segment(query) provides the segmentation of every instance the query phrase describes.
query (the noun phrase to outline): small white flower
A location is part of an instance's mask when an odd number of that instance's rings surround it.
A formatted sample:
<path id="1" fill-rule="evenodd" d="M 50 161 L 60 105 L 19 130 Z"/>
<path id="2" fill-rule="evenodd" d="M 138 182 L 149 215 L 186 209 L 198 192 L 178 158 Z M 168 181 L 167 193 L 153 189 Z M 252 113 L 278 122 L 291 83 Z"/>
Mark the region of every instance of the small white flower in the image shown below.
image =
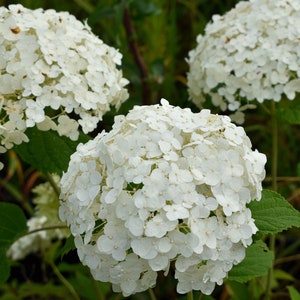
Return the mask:
<path id="1" fill-rule="evenodd" d="M 131 241 L 131 246 L 133 251 L 142 258 L 145 259 L 152 259 L 156 257 L 158 253 L 158 251 L 156 247 L 153 247 L 158 241 L 159 240 L 153 237 L 143 237 L 141 238 L 135 239 Z"/>
<path id="2" fill-rule="evenodd" d="M 145 235 L 151 237 L 155 237 L 160 238 L 164 236 L 168 231 L 172 231 L 176 227 L 177 223 L 177 219 L 173 218 L 173 220 L 169 220 L 163 213 L 156 215 L 148 221 L 145 225 Z"/>
<path id="3" fill-rule="evenodd" d="M 74 120 L 69 117 L 70 116 L 65 115 L 61 115 L 58 119 L 57 131 L 59 135 L 63 136 L 67 136 L 72 140 L 77 140 L 79 135 L 78 127 L 78 123 Z"/>
<path id="4" fill-rule="evenodd" d="M 179 219 L 185 219 L 189 217 L 189 211 L 183 206 L 179 204 L 175 204 L 171 205 L 167 205 L 163 208 L 166 212 L 166 217 L 169 219 L 167 220 L 173 221 Z"/>
<path id="5" fill-rule="evenodd" d="M 265 155 L 251 149 L 251 144 L 243 129 L 232 124 L 229 117 L 214 115 L 205 109 L 196 114 L 190 110 L 172 106 L 164 99 L 161 105 L 135 107 L 125 116 L 117 116 L 112 130 L 108 133 L 103 132 L 87 143 L 79 145 L 76 152 L 72 155 L 68 169 L 61 179 L 61 198 L 60 217 L 67 222 L 75 238 L 81 262 L 90 267 L 95 280 L 112 282 L 114 291 L 121 292 L 126 296 L 148 289 L 155 284 L 157 272 L 162 271 L 168 274 L 171 262 L 175 261 L 175 276 L 178 280 L 178 293 L 186 293 L 193 289 L 199 290 L 207 294 L 211 293 L 216 284 L 221 284 L 234 264 L 241 262 L 245 254 L 245 248 L 252 243 L 252 236 L 257 230 L 246 204 L 255 199 L 260 200 L 261 182 L 265 175 L 264 166 L 266 162 Z M 94 263 L 97 256 L 99 264 Z"/>

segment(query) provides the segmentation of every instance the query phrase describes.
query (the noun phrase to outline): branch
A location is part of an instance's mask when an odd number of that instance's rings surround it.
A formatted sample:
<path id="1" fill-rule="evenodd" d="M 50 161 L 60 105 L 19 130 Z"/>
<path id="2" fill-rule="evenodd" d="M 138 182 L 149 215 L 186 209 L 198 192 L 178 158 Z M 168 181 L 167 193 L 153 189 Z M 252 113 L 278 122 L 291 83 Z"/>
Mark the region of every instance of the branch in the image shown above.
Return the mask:
<path id="1" fill-rule="evenodd" d="M 142 86 L 142 103 L 145 105 L 151 105 L 151 90 L 150 86 L 148 82 L 148 69 L 143 59 L 138 47 L 136 40 L 136 33 L 132 23 L 128 7 L 125 7 L 124 11 L 123 20 L 124 25 L 130 50 L 133 56 L 135 62 L 139 70 Z"/>

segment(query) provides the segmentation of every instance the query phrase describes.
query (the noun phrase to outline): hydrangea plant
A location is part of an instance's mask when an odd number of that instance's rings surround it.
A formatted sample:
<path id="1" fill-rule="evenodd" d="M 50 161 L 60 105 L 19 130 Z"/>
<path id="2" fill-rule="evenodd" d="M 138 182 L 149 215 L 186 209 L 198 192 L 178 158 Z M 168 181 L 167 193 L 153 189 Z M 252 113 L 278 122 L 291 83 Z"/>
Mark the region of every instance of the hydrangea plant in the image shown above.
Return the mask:
<path id="1" fill-rule="evenodd" d="M 77 150 L 71 157 L 67 172 L 63 174 L 61 181 L 61 205 L 59 211 L 60 218 L 67 223 L 74 237 L 79 257 L 83 264 L 89 267 L 95 279 L 112 283 L 114 291 L 121 292 L 126 296 L 145 290 L 155 285 L 158 271 L 164 271 L 167 275 L 170 268 L 175 267 L 175 277 L 178 281 L 177 289 L 178 293 L 186 293 L 192 290 L 199 290 L 206 294 L 211 294 L 216 284 L 220 285 L 230 269 L 244 259 L 246 247 L 252 243 L 252 235 L 258 231 L 247 205 L 253 200 L 260 200 L 262 187 L 261 183 L 265 175 L 266 156 L 251 148 L 251 143 L 242 127 L 238 127 L 231 122 L 229 117 L 211 114 L 209 110 L 203 110 L 199 113 L 194 113 L 190 110 L 172 106 L 163 98 L 161 105 L 143 106 L 136 106 L 125 116 L 116 116 L 112 130 L 108 133 L 102 132 L 96 138 L 78 146 Z"/>
<path id="2" fill-rule="evenodd" d="M 1 72 L 0 81 L 0 152 L 10 149 L 13 145 L 28 141 L 25 130 L 36 125 L 41 130 L 55 129 L 59 135 L 66 136 L 73 140 L 77 139 L 80 125 L 84 133 L 93 131 L 104 114 L 114 105 L 117 109 L 128 97 L 128 92 L 124 87 L 128 84 L 118 67 L 121 63 L 122 55 L 115 49 L 107 45 L 92 33 L 87 23 L 83 23 L 67 12 L 57 12 L 53 10 L 30 10 L 19 4 L 0 8 L 0 68 Z"/>
<path id="3" fill-rule="evenodd" d="M 274 1 L 265 0 L 240 1 L 232 10 L 222 16 L 218 15 L 213 16 L 212 22 L 207 24 L 204 35 L 198 35 L 196 48 L 189 52 L 188 62 L 190 68 L 187 76 L 189 93 L 191 99 L 197 106 L 201 107 L 208 97 L 214 106 L 220 107 L 223 111 L 227 109 L 233 111 L 245 109 L 251 101 L 256 100 L 261 103 L 266 100 L 280 101 L 284 95 L 292 101 L 300 90 L 299 46 L 300 24 L 300 2 L 296 0 L 287 1 L 283 0 Z M 243 104 L 242 99 L 247 100 Z"/>

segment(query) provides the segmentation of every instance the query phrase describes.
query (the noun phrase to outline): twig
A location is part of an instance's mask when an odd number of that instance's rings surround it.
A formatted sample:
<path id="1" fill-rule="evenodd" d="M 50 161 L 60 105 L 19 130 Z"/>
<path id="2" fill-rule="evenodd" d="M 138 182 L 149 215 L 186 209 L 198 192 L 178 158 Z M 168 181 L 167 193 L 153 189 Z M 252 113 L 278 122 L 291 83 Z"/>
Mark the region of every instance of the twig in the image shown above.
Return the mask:
<path id="1" fill-rule="evenodd" d="M 191 292 L 188 292 L 187 296 L 187 300 L 193 300 L 194 299 L 193 295 L 193 291 L 189 291 Z"/>
<path id="2" fill-rule="evenodd" d="M 52 226 L 47 226 L 31 230 L 31 231 L 26 232 L 23 236 L 25 236 L 36 233 L 37 232 L 49 230 L 63 229 L 67 229 L 69 227 L 65 225 L 54 225 Z"/>
<path id="3" fill-rule="evenodd" d="M 136 40 L 136 33 L 132 23 L 128 7 L 125 7 L 124 12 L 123 18 L 123 22 L 125 29 L 129 46 L 131 52 L 133 56 L 135 62 L 139 70 L 141 79 L 142 89 L 142 102 L 144 105 L 148 105 L 152 104 L 151 101 L 151 90 L 150 86 L 148 82 L 148 69 L 142 56 L 139 50 Z"/>
<path id="4" fill-rule="evenodd" d="M 76 292 L 74 288 L 69 282 L 62 274 L 53 262 L 50 262 L 50 265 L 52 269 L 56 275 L 63 284 L 68 290 L 72 296 L 74 300 L 80 300 L 80 298 Z"/>
<path id="5" fill-rule="evenodd" d="M 156 297 L 153 290 L 150 288 L 149 287 L 148 293 L 149 291 L 150 299 L 152 300 L 156 300 Z"/>
<path id="6" fill-rule="evenodd" d="M 45 176 L 48 181 L 52 187 L 54 191 L 58 198 L 59 198 L 60 194 L 60 188 L 56 183 L 53 178 L 51 174 L 47 173 L 46 172 Z"/>
<path id="7" fill-rule="evenodd" d="M 278 188 L 277 180 L 278 172 L 278 122 L 276 116 L 275 103 L 276 102 L 272 101 L 271 106 L 272 129 L 272 166 L 271 171 L 272 183 L 272 187 L 273 191 L 277 192 Z M 274 261 L 273 264 L 271 268 L 270 268 L 267 276 L 266 291 L 265 299 L 270 300 L 272 297 L 272 285 L 274 273 Z M 274 252 L 275 252 L 275 242 L 276 238 L 275 234 L 270 234 L 269 245 L 270 250 Z"/>
<path id="8" fill-rule="evenodd" d="M 300 177 L 278 177 L 276 178 L 277 182 L 298 182 L 300 181 Z M 271 177 L 267 177 L 263 180 L 267 182 L 272 182 L 272 178 Z"/>
<path id="9" fill-rule="evenodd" d="M 274 263 L 274 265 L 282 264 L 285 263 L 293 261 L 297 261 L 295 260 L 299 261 L 300 257 L 300 254 L 296 254 L 291 256 L 290 256 L 276 259 Z"/>

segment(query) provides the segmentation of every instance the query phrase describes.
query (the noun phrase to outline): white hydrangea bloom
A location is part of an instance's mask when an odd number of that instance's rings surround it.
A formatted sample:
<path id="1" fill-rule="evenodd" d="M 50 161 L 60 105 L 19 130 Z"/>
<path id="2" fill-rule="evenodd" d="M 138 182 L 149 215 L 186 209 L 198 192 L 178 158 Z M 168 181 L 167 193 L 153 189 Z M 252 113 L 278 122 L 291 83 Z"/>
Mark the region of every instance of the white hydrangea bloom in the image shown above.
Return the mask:
<path id="1" fill-rule="evenodd" d="M 37 185 L 33 190 L 34 195 L 33 201 L 36 206 L 36 210 L 34 216 L 27 221 L 28 231 L 30 231 L 53 226 L 66 226 L 59 218 L 58 214 L 59 200 L 57 195 L 54 190 L 48 182 Z M 27 255 L 49 247 L 51 243 L 54 239 L 60 239 L 67 238 L 70 234 L 70 230 L 67 228 L 58 228 L 38 231 L 22 237 L 12 244 L 7 253 L 8 256 L 15 260 L 20 260 L 26 257 Z M 53 175 L 54 182 L 58 185 L 60 184 L 60 177 L 56 175 Z"/>
<path id="2" fill-rule="evenodd" d="M 13 145 L 29 141 L 25 133 L 26 128 L 36 126 L 42 130 L 55 130 L 60 134 L 75 140 L 78 138 L 78 125 L 82 127 L 83 132 L 87 133 L 95 129 L 105 112 L 109 111 L 111 106 L 118 108 L 128 97 L 128 92 L 124 87 L 128 83 L 117 66 L 121 64 L 121 54 L 115 49 L 107 45 L 92 33 L 88 25 L 79 21 L 73 16 L 66 12 L 57 12 L 53 10 L 29 10 L 19 4 L 0 8 L 0 68 L 1 72 L 0 81 L 0 145 L 9 150 Z"/>
<path id="3" fill-rule="evenodd" d="M 189 54 L 188 61 L 190 68 L 187 78 L 190 97 L 195 104 L 200 107 L 208 97 L 212 100 L 212 104 L 224 110 L 237 111 L 233 115 L 234 119 L 243 122 L 243 115 L 241 111 L 254 104 L 241 105 L 241 98 L 248 102 L 256 99 L 259 103 L 268 100 L 279 101 L 284 95 L 292 101 L 295 97 L 296 93 L 300 92 L 300 62 L 299 58 L 300 48 L 299 42 L 300 30 L 300 2 L 296 0 L 287 1 L 283 0 L 251 0 L 240 2 L 231 10 L 223 16 L 215 15 L 205 29 L 205 34 L 197 36 L 197 46 Z"/>
<path id="4" fill-rule="evenodd" d="M 71 158 L 68 169 L 61 179 L 61 203 L 59 214 L 62 221 L 66 221 L 75 237 L 75 241 L 81 261 L 90 268 L 95 279 L 112 283 L 115 291 L 120 291 L 126 296 L 148 289 L 155 284 L 157 272 L 164 271 L 167 275 L 172 261 L 175 261 L 175 276 L 179 281 L 177 289 L 180 294 L 194 289 L 210 295 L 216 284 L 221 284 L 232 266 L 241 262 L 245 254 L 245 248 L 252 243 L 252 236 L 257 230 L 246 204 L 255 199 L 260 200 L 262 187 L 261 183 L 265 175 L 264 166 L 266 162 L 265 155 L 251 149 L 251 143 L 244 130 L 231 122 L 229 117 L 210 114 L 210 110 L 203 110 L 199 113 L 192 113 L 190 109 L 183 109 L 169 105 L 163 98 L 160 105 L 135 107 L 125 116 L 116 116 L 114 126 L 109 133 L 102 132 L 94 139 L 85 144 L 80 144 Z"/>

